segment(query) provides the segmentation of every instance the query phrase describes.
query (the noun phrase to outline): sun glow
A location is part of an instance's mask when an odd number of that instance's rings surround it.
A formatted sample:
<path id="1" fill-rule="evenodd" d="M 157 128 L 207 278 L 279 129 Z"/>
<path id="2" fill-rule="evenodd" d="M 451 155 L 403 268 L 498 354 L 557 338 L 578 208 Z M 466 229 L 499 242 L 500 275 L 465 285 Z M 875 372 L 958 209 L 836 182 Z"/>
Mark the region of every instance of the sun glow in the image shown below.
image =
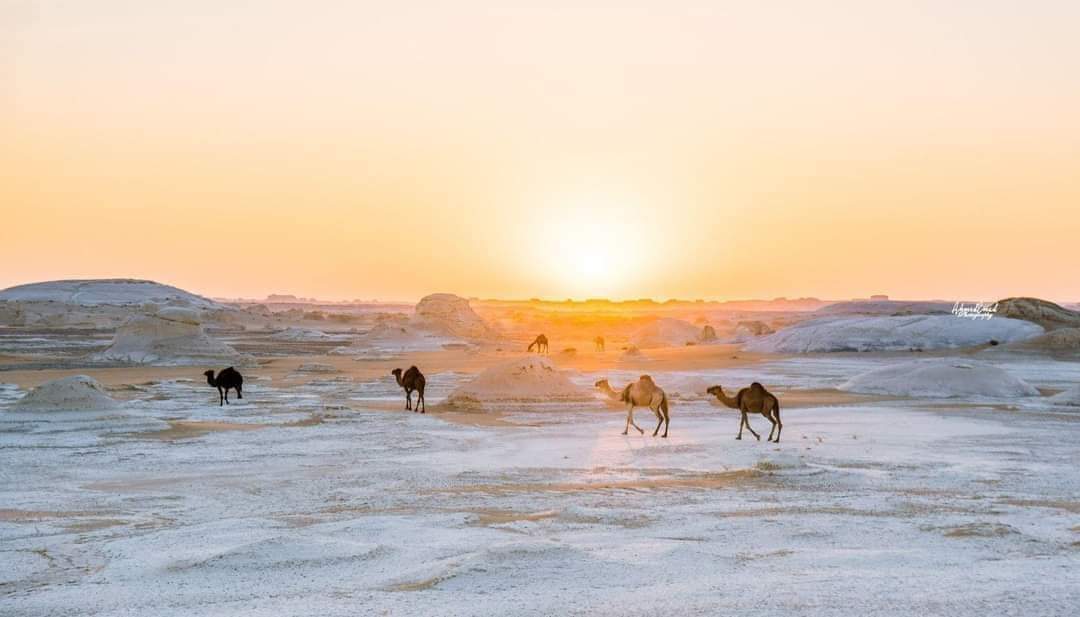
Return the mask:
<path id="1" fill-rule="evenodd" d="M 633 277 L 653 255 L 650 247 L 635 224 L 637 205 L 631 199 L 589 194 L 574 198 L 557 200 L 558 205 L 536 209 L 531 228 L 542 230 L 541 235 L 546 241 L 530 251 L 531 265 L 548 284 L 552 296 L 565 295 L 580 299 L 592 297 L 620 297 L 634 290 Z"/>

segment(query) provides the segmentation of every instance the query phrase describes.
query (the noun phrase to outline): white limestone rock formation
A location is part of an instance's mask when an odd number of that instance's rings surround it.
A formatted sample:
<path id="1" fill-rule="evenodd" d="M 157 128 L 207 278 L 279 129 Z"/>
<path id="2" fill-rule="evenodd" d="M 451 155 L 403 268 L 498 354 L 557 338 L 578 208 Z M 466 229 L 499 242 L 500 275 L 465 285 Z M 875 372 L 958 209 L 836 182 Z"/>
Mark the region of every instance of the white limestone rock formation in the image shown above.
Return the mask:
<path id="1" fill-rule="evenodd" d="M 898 363 L 870 370 L 851 379 L 840 386 L 841 390 L 859 393 L 925 398 L 983 397 L 998 398 L 1012 398 L 1039 395 L 1038 390 L 1022 379 L 996 366 L 972 360 L 947 358 L 929 358 Z"/>

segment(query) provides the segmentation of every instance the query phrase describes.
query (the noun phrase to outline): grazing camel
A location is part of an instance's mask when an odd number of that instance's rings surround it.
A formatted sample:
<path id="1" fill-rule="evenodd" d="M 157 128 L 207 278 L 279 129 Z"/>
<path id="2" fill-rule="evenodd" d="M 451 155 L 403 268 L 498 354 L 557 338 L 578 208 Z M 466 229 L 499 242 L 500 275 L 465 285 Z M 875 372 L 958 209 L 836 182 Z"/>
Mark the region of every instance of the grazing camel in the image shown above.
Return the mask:
<path id="1" fill-rule="evenodd" d="M 597 336 L 594 340 L 596 351 L 601 352 L 605 352 L 605 340 L 603 336 Z"/>
<path id="2" fill-rule="evenodd" d="M 426 380 L 424 376 L 416 366 L 412 366 L 402 374 L 402 369 L 396 367 L 391 373 L 395 377 L 397 384 L 405 390 L 406 396 L 406 410 L 418 411 L 421 413 L 426 413 L 426 403 L 424 395 Z M 411 395 L 414 390 L 418 392 L 418 397 L 415 408 L 412 406 Z"/>
<path id="3" fill-rule="evenodd" d="M 627 404 L 627 423 L 622 434 L 626 435 L 630 426 L 634 426 L 642 435 L 644 431 L 633 422 L 633 410 L 635 406 L 647 406 L 655 413 L 658 419 L 658 424 L 652 436 L 656 436 L 661 425 L 665 427 L 663 438 L 667 438 L 670 422 L 668 400 L 665 393 L 661 388 L 657 387 L 649 375 L 642 375 L 639 380 L 627 385 L 623 390 L 620 396 L 621 400 Z"/>
<path id="4" fill-rule="evenodd" d="M 741 418 L 739 432 L 736 439 L 742 439 L 742 429 L 744 425 L 759 441 L 761 437 L 751 428 L 748 418 L 748 413 L 759 413 L 768 419 L 773 425 L 768 440 L 779 444 L 782 425 L 780 418 L 780 407 L 778 399 L 770 393 L 758 382 L 753 382 L 750 387 L 739 390 L 734 398 L 728 397 L 723 391 L 720 385 L 713 386 L 707 389 L 708 394 L 714 395 L 726 406 L 737 409 L 741 412 Z M 775 431 L 775 439 L 772 437 Z"/>
<path id="5" fill-rule="evenodd" d="M 243 379 L 242 375 L 232 367 L 228 367 L 218 372 L 216 378 L 213 370 L 208 370 L 204 372 L 209 386 L 217 388 L 219 393 L 219 407 L 229 403 L 227 398 L 229 389 L 235 389 L 238 399 L 243 399 L 242 393 Z"/>
<path id="6" fill-rule="evenodd" d="M 548 354 L 548 338 L 543 334 L 539 334 L 528 347 L 527 351 L 530 353 L 535 346 L 538 354 Z"/>

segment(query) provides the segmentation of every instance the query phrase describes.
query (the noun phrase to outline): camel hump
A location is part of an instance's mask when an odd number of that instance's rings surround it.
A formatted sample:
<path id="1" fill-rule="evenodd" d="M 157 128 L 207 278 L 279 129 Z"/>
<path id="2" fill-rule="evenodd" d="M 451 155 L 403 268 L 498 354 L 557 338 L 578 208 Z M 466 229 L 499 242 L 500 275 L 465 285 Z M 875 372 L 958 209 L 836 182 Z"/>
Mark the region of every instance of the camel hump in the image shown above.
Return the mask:
<path id="1" fill-rule="evenodd" d="M 757 382 L 753 382 L 750 386 L 750 390 L 757 392 L 762 392 L 765 390 L 763 385 L 761 383 Z"/>
<path id="2" fill-rule="evenodd" d="M 650 375 L 644 374 L 646 375 L 642 375 L 638 378 L 642 381 L 644 381 L 652 383 L 653 381 Z"/>

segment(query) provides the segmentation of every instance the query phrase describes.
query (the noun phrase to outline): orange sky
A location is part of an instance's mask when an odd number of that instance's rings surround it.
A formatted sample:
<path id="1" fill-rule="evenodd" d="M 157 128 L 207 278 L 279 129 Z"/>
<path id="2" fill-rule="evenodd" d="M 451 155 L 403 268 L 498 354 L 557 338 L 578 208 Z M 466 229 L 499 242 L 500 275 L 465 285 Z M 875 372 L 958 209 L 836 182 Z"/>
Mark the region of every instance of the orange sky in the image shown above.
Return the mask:
<path id="1" fill-rule="evenodd" d="M 504 2 L 139 2 L 47 3 L 16 0 L 0 3 L 0 287 L 42 279 L 111 276 L 151 278 L 210 295 L 254 297 L 277 291 L 327 298 L 413 299 L 435 290 L 490 297 L 850 297 L 885 292 L 895 297 L 988 299 L 1021 294 L 1080 301 L 1080 4 L 1073 2 L 731 2 L 544 3 L 513 7 Z"/>

